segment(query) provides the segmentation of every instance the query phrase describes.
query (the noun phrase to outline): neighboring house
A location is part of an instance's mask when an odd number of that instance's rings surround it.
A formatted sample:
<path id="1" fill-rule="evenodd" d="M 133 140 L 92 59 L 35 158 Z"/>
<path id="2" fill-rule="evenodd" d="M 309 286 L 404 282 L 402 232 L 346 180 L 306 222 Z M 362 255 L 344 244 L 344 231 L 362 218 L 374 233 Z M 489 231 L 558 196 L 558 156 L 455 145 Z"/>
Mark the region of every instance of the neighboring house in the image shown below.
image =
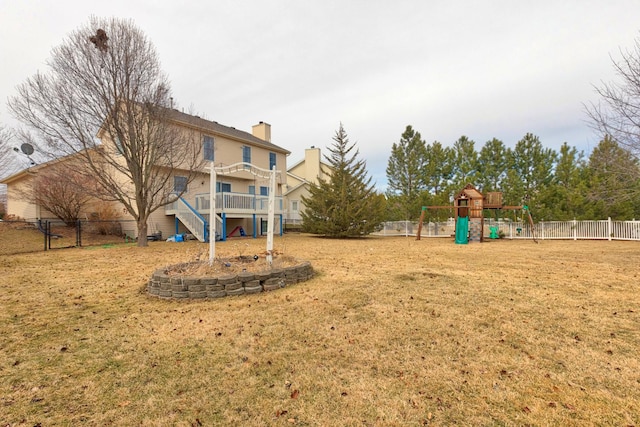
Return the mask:
<path id="1" fill-rule="evenodd" d="M 55 168 L 57 164 L 73 161 L 73 156 L 69 156 L 32 166 L 7 177 L 0 181 L 0 184 L 6 184 L 6 215 L 32 222 L 42 219 L 42 220 L 55 219 L 55 215 L 35 202 L 33 193 L 36 186 L 36 178 L 39 174 L 47 172 Z M 96 205 L 93 203 L 88 203 L 85 212 L 81 212 L 83 217 L 87 217 Z"/>
<path id="2" fill-rule="evenodd" d="M 285 199 L 287 204 L 285 217 L 286 223 L 296 225 L 301 223 L 301 214 L 304 210 L 304 206 L 302 200 L 302 196 L 306 197 L 310 196 L 309 189 L 312 184 L 318 184 L 320 180 L 327 180 L 331 169 L 330 165 L 322 161 L 320 149 L 313 146 L 305 151 L 305 158 L 292 166 L 287 170 L 287 189 L 285 193 Z"/>
<path id="3" fill-rule="evenodd" d="M 275 232 L 282 232 L 284 208 L 283 189 L 285 182 L 286 158 L 291 152 L 272 143 L 270 125 L 262 122 L 252 127 L 252 133 L 245 132 L 172 109 L 171 122 L 183 131 L 191 133 L 202 146 L 204 166 L 196 178 L 187 185 L 186 173 L 174 172 L 174 190 L 187 189 L 179 201 L 159 209 L 152 214 L 148 222 L 148 234 L 162 232 L 163 238 L 176 233 L 191 233 L 203 242 L 208 236 L 205 227 L 209 220 L 209 190 L 210 176 L 209 167 L 212 161 L 216 168 L 242 162 L 250 163 L 260 168 L 270 170 L 274 167 L 281 173 L 276 176 L 275 223 Z M 237 173 L 217 173 L 216 198 L 216 231 L 223 240 L 229 233 L 238 236 L 240 226 L 246 236 L 266 234 L 268 209 L 269 179 L 255 177 L 242 167 Z M 24 189 L 29 179 L 49 164 L 43 164 L 22 171 L 1 181 L 8 186 L 8 214 L 31 220 L 51 218 L 48 212 L 44 212 L 24 195 Z M 122 213 L 123 231 L 131 237 L 136 237 L 137 229 L 129 214 L 120 209 Z"/>

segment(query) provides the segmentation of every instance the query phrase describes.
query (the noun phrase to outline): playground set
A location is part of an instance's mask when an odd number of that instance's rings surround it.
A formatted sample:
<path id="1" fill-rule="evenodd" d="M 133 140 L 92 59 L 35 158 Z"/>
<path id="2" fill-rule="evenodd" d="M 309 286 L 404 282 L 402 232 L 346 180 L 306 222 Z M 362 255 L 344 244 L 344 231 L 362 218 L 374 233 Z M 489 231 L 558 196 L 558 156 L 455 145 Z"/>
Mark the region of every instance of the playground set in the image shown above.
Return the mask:
<path id="1" fill-rule="evenodd" d="M 424 219 L 427 210 L 447 209 L 455 211 L 455 244 L 466 244 L 470 242 L 483 242 L 485 238 L 484 233 L 484 209 L 493 211 L 504 210 L 509 210 L 513 211 L 522 210 L 527 217 L 532 233 L 534 242 L 537 242 L 535 228 L 529 207 L 525 205 L 517 206 L 511 206 L 503 205 L 501 192 L 489 192 L 485 195 L 481 194 L 472 184 L 467 184 L 454 198 L 454 206 L 423 206 L 419 222 L 417 236 L 416 240 L 420 240 L 421 232 Z M 499 239 L 498 226 L 491 226 L 489 239 Z"/>

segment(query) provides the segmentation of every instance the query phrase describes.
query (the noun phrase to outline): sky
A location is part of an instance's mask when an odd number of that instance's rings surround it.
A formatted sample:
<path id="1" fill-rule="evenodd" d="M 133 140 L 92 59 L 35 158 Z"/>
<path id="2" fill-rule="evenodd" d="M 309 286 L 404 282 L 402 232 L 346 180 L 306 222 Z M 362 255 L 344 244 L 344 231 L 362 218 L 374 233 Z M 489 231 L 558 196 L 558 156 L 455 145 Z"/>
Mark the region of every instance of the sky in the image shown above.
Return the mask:
<path id="1" fill-rule="evenodd" d="M 61 43 L 70 32 L 89 23 L 89 16 L 131 18 L 153 43 L 171 83 L 176 106 L 225 125 L 251 132 L 251 126 L 263 120 L 272 126 L 272 142 L 292 152 L 287 161 L 290 166 L 304 157 L 304 149 L 314 146 L 326 153 L 341 122 L 379 190 L 386 188 L 386 168 L 393 143 L 398 143 L 407 125 L 411 125 L 428 144 L 437 141 L 448 147 L 463 135 L 475 141 L 478 152 L 487 140 L 498 138 L 511 148 L 529 132 L 539 137 L 543 146 L 557 150 L 565 142 L 588 155 L 601 139 L 589 126 L 584 105 L 598 100 L 594 87 L 616 79 L 611 60 L 620 60 L 620 50 L 630 50 L 640 34 L 640 2 L 636 0 L 441 1 L 437 0 L 201 0 L 197 1 L 119 0 L 97 2 L 69 0 L 0 0 L 0 124 L 12 126 L 15 122 L 6 106 L 6 98 L 16 95 L 16 87 L 38 71 L 46 71 L 51 49 Z"/>

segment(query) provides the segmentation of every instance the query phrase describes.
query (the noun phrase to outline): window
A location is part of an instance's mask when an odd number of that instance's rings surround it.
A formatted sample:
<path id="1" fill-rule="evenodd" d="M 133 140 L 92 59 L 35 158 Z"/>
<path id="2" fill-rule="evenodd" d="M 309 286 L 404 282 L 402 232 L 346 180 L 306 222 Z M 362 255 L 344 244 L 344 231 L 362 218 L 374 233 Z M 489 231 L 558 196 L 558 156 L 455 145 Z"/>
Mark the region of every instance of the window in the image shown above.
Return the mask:
<path id="1" fill-rule="evenodd" d="M 254 195 L 255 195 L 255 185 L 249 185 L 248 189 L 248 193 Z"/>
<path id="2" fill-rule="evenodd" d="M 243 146 L 242 149 L 242 161 L 246 163 L 251 163 L 251 147 L 247 146 Z"/>
<path id="3" fill-rule="evenodd" d="M 187 191 L 187 177 L 181 176 L 174 176 L 174 191 L 178 193 L 182 193 Z"/>
<path id="4" fill-rule="evenodd" d="M 263 196 L 268 196 L 269 194 L 269 187 L 265 186 L 261 186 L 260 189 L 260 195 Z"/>
<path id="5" fill-rule="evenodd" d="M 276 165 L 276 153 L 270 152 L 269 155 L 269 170 L 272 170 Z"/>
<path id="6" fill-rule="evenodd" d="M 213 137 L 205 136 L 203 138 L 203 159 L 209 161 L 214 161 L 214 142 Z"/>
<path id="7" fill-rule="evenodd" d="M 220 193 L 221 192 L 231 192 L 231 185 L 230 183 L 216 182 L 216 192 Z"/>
<path id="8" fill-rule="evenodd" d="M 116 137 L 115 146 L 116 146 L 116 150 L 118 155 L 122 155 L 123 153 L 123 146 L 121 141 L 119 137 Z"/>
<path id="9" fill-rule="evenodd" d="M 296 211 L 298 211 L 298 201 L 292 201 L 291 204 L 291 210 L 295 212 Z"/>

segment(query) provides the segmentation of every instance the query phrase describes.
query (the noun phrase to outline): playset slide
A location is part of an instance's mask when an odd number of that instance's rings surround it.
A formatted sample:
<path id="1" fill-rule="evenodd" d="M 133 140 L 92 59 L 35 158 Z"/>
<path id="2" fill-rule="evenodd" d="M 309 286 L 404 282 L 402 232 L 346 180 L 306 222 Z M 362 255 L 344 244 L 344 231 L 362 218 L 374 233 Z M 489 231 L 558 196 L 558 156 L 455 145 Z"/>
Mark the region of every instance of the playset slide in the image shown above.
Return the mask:
<path id="1" fill-rule="evenodd" d="M 247 236 L 246 235 L 244 229 L 240 226 L 236 226 L 227 236 L 228 237 L 232 237 L 234 233 L 236 233 L 238 230 L 241 237 Z"/>
<path id="2" fill-rule="evenodd" d="M 455 233 L 455 244 L 468 244 L 468 229 L 469 217 L 458 217 L 457 219 Z"/>

